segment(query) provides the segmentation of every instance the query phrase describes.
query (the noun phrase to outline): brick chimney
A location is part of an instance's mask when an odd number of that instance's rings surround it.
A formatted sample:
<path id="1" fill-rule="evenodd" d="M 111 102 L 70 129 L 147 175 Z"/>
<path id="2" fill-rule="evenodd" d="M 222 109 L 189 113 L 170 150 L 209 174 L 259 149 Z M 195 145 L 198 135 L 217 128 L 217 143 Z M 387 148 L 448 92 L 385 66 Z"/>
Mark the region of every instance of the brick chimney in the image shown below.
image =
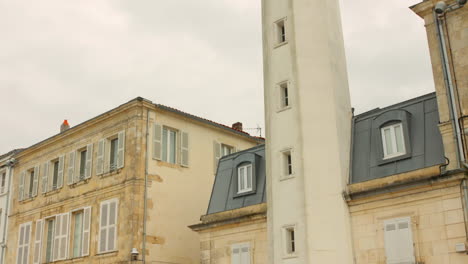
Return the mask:
<path id="1" fill-rule="evenodd" d="M 237 122 L 233 124 L 232 123 L 232 128 L 239 131 L 243 131 L 243 124 L 241 122 Z"/>
<path id="2" fill-rule="evenodd" d="M 60 128 L 60 133 L 61 133 L 69 129 L 70 127 L 70 126 L 67 120 L 64 120 Z"/>

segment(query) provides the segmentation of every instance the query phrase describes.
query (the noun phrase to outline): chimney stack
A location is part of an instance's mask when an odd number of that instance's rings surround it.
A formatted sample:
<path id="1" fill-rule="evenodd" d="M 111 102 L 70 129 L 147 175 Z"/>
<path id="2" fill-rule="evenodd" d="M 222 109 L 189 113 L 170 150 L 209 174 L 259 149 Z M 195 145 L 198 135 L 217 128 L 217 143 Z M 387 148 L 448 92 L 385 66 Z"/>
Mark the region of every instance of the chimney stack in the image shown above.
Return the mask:
<path id="1" fill-rule="evenodd" d="M 67 120 L 64 120 L 60 128 L 60 133 L 61 133 L 69 129 L 70 127 L 70 126 Z"/>
<path id="2" fill-rule="evenodd" d="M 241 122 L 237 122 L 233 124 L 232 123 L 232 128 L 239 131 L 243 131 L 243 124 Z"/>

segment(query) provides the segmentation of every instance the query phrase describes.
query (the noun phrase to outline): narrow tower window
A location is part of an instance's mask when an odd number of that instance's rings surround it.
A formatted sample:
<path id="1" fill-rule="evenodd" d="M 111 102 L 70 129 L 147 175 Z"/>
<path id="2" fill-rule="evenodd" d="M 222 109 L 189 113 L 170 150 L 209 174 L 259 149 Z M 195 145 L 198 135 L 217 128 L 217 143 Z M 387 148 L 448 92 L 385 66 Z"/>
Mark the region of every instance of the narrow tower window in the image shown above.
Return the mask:
<path id="1" fill-rule="evenodd" d="M 293 173 L 292 157 L 291 152 L 290 150 L 283 152 L 283 159 L 284 175 L 287 176 L 291 176 Z"/>
<path id="2" fill-rule="evenodd" d="M 279 85 L 280 89 L 280 106 L 281 108 L 285 108 L 289 106 L 290 106 L 289 93 L 288 86 L 288 82 L 284 82 Z"/>
<path id="3" fill-rule="evenodd" d="M 289 257 L 294 256 L 296 256 L 297 251 L 296 234 L 295 225 L 289 225 L 284 227 L 283 228 L 283 239 L 284 245 L 283 243 L 284 252 L 285 256 Z"/>
<path id="4" fill-rule="evenodd" d="M 276 44 L 281 44 L 287 42 L 286 29 L 285 19 L 282 19 L 276 22 L 275 23 L 276 39 Z"/>

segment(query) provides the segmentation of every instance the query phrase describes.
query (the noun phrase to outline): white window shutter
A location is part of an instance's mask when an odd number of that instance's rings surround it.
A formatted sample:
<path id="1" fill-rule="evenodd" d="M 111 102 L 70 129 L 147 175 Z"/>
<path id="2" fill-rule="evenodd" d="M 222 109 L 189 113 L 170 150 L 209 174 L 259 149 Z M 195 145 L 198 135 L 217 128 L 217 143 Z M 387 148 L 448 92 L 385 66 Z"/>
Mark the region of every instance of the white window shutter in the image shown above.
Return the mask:
<path id="1" fill-rule="evenodd" d="M 89 254 L 90 235 L 91 221 L 91 214 L 92 212 L 91 207 L 86 207 L 85 209 L 84 207 L 83 222 L 83 227 L 82 246 L 82 256 L 88 256 Z"/>
<path id="2" fill-rule="evenodd" d="M 101 253 L 106 251 L 107 249 L 107 234 L 108 220 L 108 216 L 109 206 L 107 202 L 102 202 L 100 206 L 100 208 L 99 233 L 98 252 Z"/>
<path id="3" fill-rule="evenodd" d="M 21 201 L 23 200 L 25 195 L 24 194 L 25 177 L 26 172 L 24 171 L 20 173 L 20 176 L 18 194 L 19 195 L 18 200 Z"/>
<path id="4" fill-rule="evenodd" d="M 26 171 L 25 176 L 24 185 L 24 189 L 23 200 L 26 199 L 30 198 L 31 193 L 29 192 L 30 190 L 30 184 L 32 184 L 30 175 L 31 171 Z"/>
<path id="5" fill-rule="evenodd" d="M 23 264 L 28 264 L 29 260 L 29 247 L 31 235 L 31 222 L 30 222 L 25 225 L 24 234 L 23 254 Z"/>
<path id="6" fill-rule="evenodd" d="M 58 171 L 57 184 L 57 188 L 61 188 L 63 186 L 64 176 L 64 157 L 63 155 L 59 157 Z"/>
<path id="7" fill-rule="evenodd" d="M 44 220 L 42 219 L 36 221 L 35 239 L 34 242 L 34 248 L 33 263 L 36 264 L 40 264 L 41 262 L 41 252 L 42 244 L 43 228 Z"/>
<path id="8" fill-rule="evenodd" d="M 105 144 L 105 139 L 101 139 L 98 143 L 98 148 L 96 162 L 96 175 L 100 175 L 103 174 L 104 170 L 104 162 Z"/>
<path id="9" fill-rule="evenodd" d="M 241 264 L 250 264 L 250 249 L 249 245 L 244 245 L 240 248 L 241 254 Z"/>
<path id="10" fill-rule="evenodd" d="M 68 159 L 67 178 L 67 184 L 70 185 L 74 183 L 75 181 L 75 169 L 74 171 L 75 163 L 75 151 L 73 151 L 68 154 Z M 78 176 L 79 178 L 79 175 Z"/>
<path id="11" fill-rule="evenodd" d="M 232 249 L 231 258 L 231 263 L 234 264 L 241 264 L 241 255 L 240 248 L 238 246 L 234 246 Z"/>
<path id="12" fill-rule="evenodd" d="M 160 160 L 162 159 L 162 126 L 158 124 L 154 124 L 153 129 L 153 159 Z"/>
<path id="13" fill-rule="evenodd" d="M 49 170 L 49 162 L 45 162 L 47 163 L 44 163 L 43 167 L 42 184 L 42 193 L 46 193 L 48 188 L 48 184 Z"/>
<path id="14" fill-rule="evenodd" d="M 93 149 L 93 144 L 89 144 L 87 145 L 86 160 L 85 177 L 85 179 L 87 179 L 91 178 L 92 172 L 92 167 Z"/>
<path id="15" fill-rule="evenodd" d="M 219 160 L 221 156 L 221 144 L 215 141 L 214 141 L 213 145 L 214 161 L 214 172 L 216 175 Z"/>
<path id="16" fill-rule="evenodd" d="M 117 237 L 117 223 L 118 205 L 117 200 L 113 200 L 109 203 L 108 234 L 108 239 L 107 243 L 108 247 L 106 250 L 111 251 L 116 249 Z"/>
<path id="17" fill-rule="evenodd" d="M 61 233 L 60 242 L 59 255 L 60 259 L 66 259 L 68 254 L 68 243 L 69 223 L 69 213 L 66 213 L 61 215 L 62 220 L 61 221 Z"/>
<path id="18" fill-rule="evenodd" d="M 38 193 L 39 179 L 39 175 L 40 167 L 38 164 L 34 169 L 34 174 L 33 183 L 32 197 L 36 197 Z"/>
<path id="19" fill-rule="evenodd" d="M 60 258 L 59 254 L 60 244 L 61 226 L 61 215 L 56 215 L 55 220 L 54 232 L 53 251 L 52 249 L 53 260 L 59 260 Z"/>
<path id="20" fill-rule="evenodd" d="M 386 264 L 414 263 L 414 253 L 412 236 L 411 231 L 411 223 L 410 218 L 403 218 L 397 219 L 388 220 L 384 222 L 384 235 L 386 258 Z"/>
<path id="21" fill-rule="evenodd" d="M 17 264 L 22 264 L 23 256 L 23 252 L 24 234 L 25 227 L 23 224 L 19 226 L 18 237 L 17 257 Z"/>
<path id="22" fill-rule="evenodd" d="M 187 132 L 181 132 L 181 160 L 180 158 L 181 164 L 182 166 L 187 167 L 189 166 L 189 136 Z"/>
<path id="23" fill-rule="evenodd" d="M 118 142 L 117 159 L 117 168 L 123 168 L 125 163 L 125 131 L 122 131 L 118 133 Z"/>

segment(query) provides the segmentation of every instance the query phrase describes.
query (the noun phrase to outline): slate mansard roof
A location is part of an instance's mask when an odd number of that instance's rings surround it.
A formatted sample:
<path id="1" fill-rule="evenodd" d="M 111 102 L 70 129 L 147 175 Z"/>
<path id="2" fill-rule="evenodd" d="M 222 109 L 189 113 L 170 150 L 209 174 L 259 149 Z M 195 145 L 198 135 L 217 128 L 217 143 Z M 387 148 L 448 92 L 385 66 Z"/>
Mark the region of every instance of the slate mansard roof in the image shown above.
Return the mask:
<path id="1" fill-rule="evenodd" d="M 431 93 L 384 108 L 378 108 L 354 117 L 353 122 L 350 169 L 350 184 L 372 180 L 425 168 L 446 163 L 441 135 L 438 128 L 439 116 L 435 93 Z M 265 145 L 260 145 L 249 149 L 223 157 L 220 161 L 208 208 L 207 215 L 211 214 L 241 208 L 266 202 Z M 405 140 L 406 154 L 390 159 L 383 159 L 383 152 L 381 132 L 382 127 L 395 122 L 402 122 Z M 256 191 L 242 196 L 237 196 L 237 167 L 248 160 L 256 164 L 254 178 L 256 186 Z"/>
<path id="2" fill-rule="evenodd" d="M 255 147 L 232 154 L 222 157 L 219 162 L 215 180 L 207 212 L 207 214 L 211 214 L 241 208 L 266 202 L 266 198 L 265 151 L 265 145 L 263 144 Z M 242 195 L 237 194 L 237 167 L 247 163 L 251 163 L 253 167 L 253 191 Z"/>
<path id="3" fill-rule="evenodd" d="M 377 109 L 358 115 L 353 118 L 353 129 L 350 177 L 350 183 L 357 183 L 416 170 L 446 163 L 444 153 L 442 138 L 438 128 L 439 120 L 438 108 L 435 93 L 431 93 L 381 109 Z M 380 128 L 392 122 L 401 122 L 403 126 L 406 150 L 406 154 L 396 158 L 384 160 L 383 155 L 382 138 Z"/>

